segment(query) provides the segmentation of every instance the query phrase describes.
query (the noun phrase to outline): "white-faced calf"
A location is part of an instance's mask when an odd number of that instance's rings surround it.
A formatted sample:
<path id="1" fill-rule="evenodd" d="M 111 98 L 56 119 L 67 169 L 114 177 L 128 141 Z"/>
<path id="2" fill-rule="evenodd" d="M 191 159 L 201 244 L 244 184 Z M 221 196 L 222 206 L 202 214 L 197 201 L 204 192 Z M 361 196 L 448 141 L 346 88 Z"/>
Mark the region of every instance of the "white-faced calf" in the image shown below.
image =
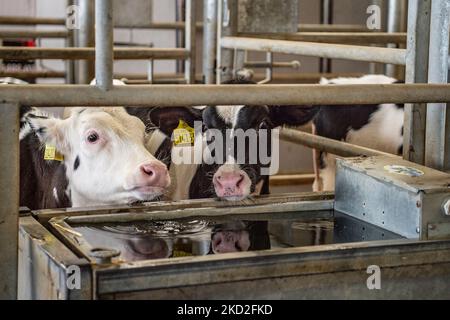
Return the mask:
<path id="1" fill-rule="evenodd" d="M 86 108 L 72 108 L 70 117 L 63 120 L 45 116 L 35 110 L 23 114 L 21 134 L 21 205 L 30 207 L 31 209 L 68 206 L 68 198 L 72 207 L 117 204 L 152 200 L 163 194 L 170 184 L 170 177 L 166 166 L 149 153 L 145 146 L 145 125 L 137 118 L 130 115 L 122 107 Z M 53 147 L 64 157 L 62 162 L 44 160 L 45 145 Z"/>

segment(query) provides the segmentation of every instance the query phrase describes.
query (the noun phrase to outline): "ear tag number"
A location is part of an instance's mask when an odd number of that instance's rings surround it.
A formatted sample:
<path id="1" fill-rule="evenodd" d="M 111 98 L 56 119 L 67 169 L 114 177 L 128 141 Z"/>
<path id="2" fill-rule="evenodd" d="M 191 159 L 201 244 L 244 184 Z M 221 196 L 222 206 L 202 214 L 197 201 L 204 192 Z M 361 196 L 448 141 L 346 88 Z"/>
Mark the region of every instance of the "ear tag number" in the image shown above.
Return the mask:
<path id="1" fill-rule="evenodd" d="M 194 143 L 195 137 L 195 133 L 194 129 L 187 124 L 187 123 L 180 119 L 178 127 L 173 131 L 173 135 L 172 138 L 174 146 L 192 146 Z"/>
<path id="2" fill-rule="evenodd" d="M 44 160 L 53 160 L 62 162 L 64 159 L 63 155 L 56 150 L 56 147 L 50 145 L 46 145 L 45 147 L 44 156 Z"/>

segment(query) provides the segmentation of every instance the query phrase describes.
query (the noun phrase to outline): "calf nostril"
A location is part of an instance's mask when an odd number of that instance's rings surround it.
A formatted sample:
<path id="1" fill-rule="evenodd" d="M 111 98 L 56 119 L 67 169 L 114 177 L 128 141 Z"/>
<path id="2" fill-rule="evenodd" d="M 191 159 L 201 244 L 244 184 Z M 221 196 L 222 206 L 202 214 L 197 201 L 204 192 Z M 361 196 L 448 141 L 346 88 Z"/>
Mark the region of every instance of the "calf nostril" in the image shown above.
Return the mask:
<path id="1" fill-rule="evenodd" d="M 154 175 L 154 171 L 151 167 L 147 166 L 142 166 L 141 168 L 143 173 L 149 176 L 153 176 Z"/>
<path id="2" fill-rule="evenodd" d="M 244 180 L 244 175 L 240 174 L 239 178 L 236 184 L 237 187 L 240 187 L 241 183 L 242 184 Z"/>

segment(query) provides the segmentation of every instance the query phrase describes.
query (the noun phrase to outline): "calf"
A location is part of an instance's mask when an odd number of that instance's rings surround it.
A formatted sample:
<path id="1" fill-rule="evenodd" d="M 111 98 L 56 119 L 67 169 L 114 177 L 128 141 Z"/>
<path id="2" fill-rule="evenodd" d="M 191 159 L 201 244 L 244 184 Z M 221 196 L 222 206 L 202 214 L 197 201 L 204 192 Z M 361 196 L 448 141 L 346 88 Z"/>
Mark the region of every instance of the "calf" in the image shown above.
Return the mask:
<path id="1" fill-rule="evenodd" d="M 21 147 L 21 205 L 34 209 L 62 207 L 73 206 L 73 207 L 116 204 L 152 200 L 162 195 L 166 190 L 170 183 L 167 167 L 148 152 L 145 146 L 145 126 L 139 119 L 130 115 L 122 107 L 84 108 L 72 108 L 69 118 L 63 120 L 46 116 L 36 109 L 22 110 L 20 139 Z M 62 161 L 44 160 L 44 145 L 56 148 L 63 156 Z"/>
<path id="2" fill-rule="evenodd" d="M 366 147 L 394 154 L 402 154 L 404 110 L 404 105 L 392 104 L 381 104 L 379 105 L 326 106 L 321 106 L 311 112 L 307 117 L 315 116 L 313 122 L 315 126 L 317 135 Z M 315 191 L 321 190 L 334 191 L 335 179 L 335 155 L 322 152 L 320 154 L 320 179 L 315 181 L 313 187 Z M 320 83 L 324 85 L 357 84 L 391 84 L 399 82 L 395 79 L 382 75 L 368 75 L 358 78 L 339 78 L 330 80 L 322 79 Z"/>
<path id="3" fill-rule="evenodd" d="M 189 108 L 185 107 L 153 108 L 148 109 L 148 113 L 139 115 L 143 121 L 147 123 L 149 127 L 154 126 L 158 128 L 153 134 L 149 145 L 150 151 L 170 166 L 171 176 L 176 182 L 169 196 L 173 200 L 206 198 L 217 197 L 227 200 L 241 200 L 253 194 L 269 194 L 268 181 L 269 173 L 273 173 L 271 166 L 276 152 L 278 152 L 277 145 L 271 146 L 278 141 L 270 139 L 274 128 L 283 125 L 301 125 L 311 120 L 313 116 L 311 110 L 316 108 L 292 106 L 285 107 L 275 106 L 256 106 L 242 105 L 240 106 L 205 106 Z M 196 132 L 196 145 L 202 145 L 201 163 L 181 164 L 174 160 L 174 155 L 178 154 L 180 150 L 190 153 L 198 152 L 195 147 L 172 147 L 172 142 L 169 138 L 181 119 L 193 128 L 195 121 L 202 121 L 202 128 Z M 233 146 L 222 144 L 213 144 L 219 135 L 224 138 L 235 142 Z M 231 81 L 226 84 L 255 84 L 247 81 Z M 138 111 L 129 109 L 129 113 Z"/>

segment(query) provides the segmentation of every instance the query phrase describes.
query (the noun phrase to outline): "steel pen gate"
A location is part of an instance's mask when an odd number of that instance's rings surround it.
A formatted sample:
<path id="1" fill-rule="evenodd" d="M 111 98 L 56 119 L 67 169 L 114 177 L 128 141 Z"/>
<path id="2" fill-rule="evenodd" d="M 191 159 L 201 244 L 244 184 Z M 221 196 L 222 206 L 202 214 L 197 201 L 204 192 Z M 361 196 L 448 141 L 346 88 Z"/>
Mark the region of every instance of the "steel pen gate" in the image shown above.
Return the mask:
<path id="1" fill-rule="evenodd" d="M 353 85 L 334 87 L 327 87 L 316 85 L 274 85 L 252 86 L 198 85 L 177 85 L 175 90 L 171 85 L 119 87 L 112 86 L 112 63 L 113 59 L 112 40 L 112 3 L 106 0 L 96 0 L 97 40 L 96 49 L 36 49 L 24 54 L 25 58 L 62 57 L 67 58 L 66 52 L 74 58 L 88 58 L 95 54 L 97 86 L 69 85 L 59 85 L 4 86 L 0 88 L 0 121 L 0 135 L 2 139 L 0 154 L 0 243 L 2 250 L 0 261 L 1 296 L 7 298 L 17 298 L 17 245 L 19 189 L 19 105 L 50 106 L 102 106 L 107 105 L 164 106 L 216 104 L 230 105 L 237 104 L 260 104 L 271 105 L 308 104 L 312 105 L 329 104 L 407 103 L 405 124 L 404 159 L 447 171 L 450 162 L 447 156 L 448 148 L 445 133 L 447 123 L 446 103 L 450 101 L 450 87 L 447 83 L 448 57 L 448 28 L 441 27 L 448 25 L 449 0 L 409 1 L 408 20 L 407 49 L 378 48 L 335 44 L 306 43 L 282 40 L 251 39 L 237 35 L 233 17 L 236 13 L 236 3 L 232 0 L 220 2 L 217 8 L 218 33 L 226 36 L 217 37 L 217 68 L 225 72 L 217 74 L 219 78 L 229 76 L 244 64 L 242 50 L 256 50 L 317 56 L 325 58 L 340 58 L 405 65 L 407 85 Z M 193 45 L 184 49 L 164 51 L 157 49 L 138 50 L 134 52 L 117 52 L 117 57 L 135 58 L 138 54 L 145 59 L 166 57 L 186 59 L 186 82 L 194 83 Z M 285 131 L 290 140 L 329 150 L 341 155 L 372 155 L 378 152 L 323 139 L 314 141 L 311 137 L 302 137 L 295 132 Z M 214 26 L 203 25 L 209 40 L 204 61 L 208 66 L 207 83 L 211 83 L 214 57 Z M 186 39 L 194 36 L 196 25 L 189 12 L 193 13 L 195 0 L 187 0 Z M 230 23 L 223 28 L 222 16 L 226 10 L 230 10 Z M 19 53 L 0 48 L 0 58 Z M 213 6 L 212 1 L 205 0 L 205 7 Z"/>

